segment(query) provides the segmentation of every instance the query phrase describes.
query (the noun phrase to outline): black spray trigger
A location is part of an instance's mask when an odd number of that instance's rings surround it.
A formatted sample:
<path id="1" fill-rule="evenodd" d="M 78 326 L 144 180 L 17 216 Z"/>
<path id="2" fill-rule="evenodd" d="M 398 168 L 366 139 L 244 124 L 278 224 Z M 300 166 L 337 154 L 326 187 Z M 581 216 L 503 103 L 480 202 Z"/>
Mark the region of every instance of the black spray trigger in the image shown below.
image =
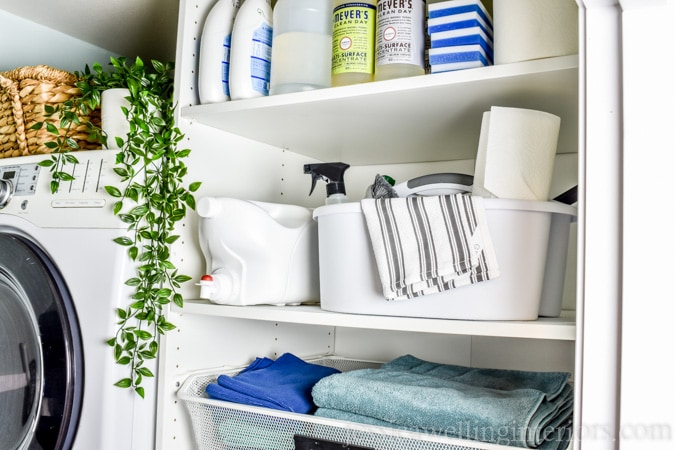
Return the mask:
<path id="1" fill-rule="evenodd" d="M 336 194 L 345 194 L 344 175 L 345 171 L 350 167 L 348 164 L 340 162 L 333 162 L 329 163 L 304 164 L 304 174 L 312 174 L 312 182 L 309 195 L 311 195 L 316 185 L 316 180 L 321 179 L 327 182 L 326 190 L 328 196 Z"/>

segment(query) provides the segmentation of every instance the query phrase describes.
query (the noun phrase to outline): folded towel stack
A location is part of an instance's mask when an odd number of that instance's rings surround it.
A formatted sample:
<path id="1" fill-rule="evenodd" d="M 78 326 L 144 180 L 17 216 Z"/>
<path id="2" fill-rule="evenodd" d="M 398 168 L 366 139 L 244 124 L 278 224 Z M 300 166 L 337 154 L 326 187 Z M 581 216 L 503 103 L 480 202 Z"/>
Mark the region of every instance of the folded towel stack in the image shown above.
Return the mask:
<path id="1" fill-rule="evenodd" d="M 428 362 L 407 354 L 390 362 L 377 369 L 365 369 L 342 373 L 324 378 L 314 386 L 312 393 L 315 404 L 319 407 L 315 414 L 319 416 L 377 425 L 506 445 L 551 450 L 565 449 L 569 442 L 573 407 L 573 390 L 569 382 L 569 372 L 535 372 L 472 368 Z"/>
<path id="2" fill-rule="evenodd" d="M 308 363 L 289 353 L 285 353 L 275 360 L 267 358 L 258 358 L 250 365 L 235 376 L 222 375 L 217 378 L 217 383 L 210 383 L 205 390 L 209 397 L 230 402 L 299 413 L 310 413 L 316 408 L 312 400 L 311 391 L 316 382 L 327 376 L 339 373 L 339 369 Z"/>
<path id="3" fill-rule="evenodd" d="M 431 39 L 431 47 L 429 51 L 429 61 L 432 73 L 492 65 L 494 60 L 493 43 L 493 29 L 492 18 L 480 0 L 450 0 L 428 4 L 428 33 Z"/>
<path id="4" fill-rule="evenodd" d="M 362 199 L 361 203 L 372 245 L 384 296 L 388 300 L 406 299 L 435 293 L 499 277 L 497 260 L 487 226 L 487 219 L 482 198 L 465 194 L 455 194 L 442 196 L 413 196 L 398 198 Z"/>

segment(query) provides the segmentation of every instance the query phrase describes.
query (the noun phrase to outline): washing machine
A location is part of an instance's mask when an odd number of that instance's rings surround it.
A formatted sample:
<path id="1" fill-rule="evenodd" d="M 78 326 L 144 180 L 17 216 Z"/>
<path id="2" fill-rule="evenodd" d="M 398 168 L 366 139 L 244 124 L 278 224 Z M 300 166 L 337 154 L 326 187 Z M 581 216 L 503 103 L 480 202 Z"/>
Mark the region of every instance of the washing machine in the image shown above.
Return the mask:
<path id="1" fill-rule="evenodd" d="M 145 384 L 145 400 L 130 390 L 113 386 L 120 379 L 129 376 L 128 367 L 114 363 L 112 348 L 105 343 L 116 333 L 116 308 L 126 308 L 131 291 L 123 283 L 134 274 L 134 268 L 126 253 L 126 249 L 112 240 L 126 233 L 126 226 L 112 212 L 113 199 L 105 192 L 104 186 L 119 183 L 113 171 L 116 152 L 110 149 L 74 153 L 79 163 L 66 166 L 65 170 L 76 178 L 71 182 L 63 182 L 55 194 L 50 191 L 51 173 L 37 164 L 50 156 L 30 156 L 0 160 L 0 449 L 148 450 L 154 448 L 156 386 Z"/>

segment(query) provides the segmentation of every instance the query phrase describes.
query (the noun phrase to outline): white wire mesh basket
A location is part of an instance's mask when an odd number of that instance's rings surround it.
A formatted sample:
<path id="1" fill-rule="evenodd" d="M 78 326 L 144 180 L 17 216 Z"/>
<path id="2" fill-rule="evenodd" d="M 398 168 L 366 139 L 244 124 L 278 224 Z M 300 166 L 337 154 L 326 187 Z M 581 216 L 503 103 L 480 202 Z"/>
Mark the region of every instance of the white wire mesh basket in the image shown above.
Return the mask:
<path id="1" fill-rule="evenodd" d="M 357 446 L 379 450 L 484 450 L 512 448 L 497 445 L 471 441 L 469 446 L 467 441 L 427 433 L 415 432 L 349 422 L 232 403 L 208 398 L 204 389 L 222 374 L 234 375 L 242 369 L 195 374 L 188 377 L 176 395 L 186 406 L 191 419 L 195 439 L 200 450 L 295 450 L 294 435 L 344 444 L 341 448 L 348 449 Z M 379 367 L 380 363 L 356 360 L 332 356 L 306 360 L 315 364 L 333 367 L 343 372 L 360 369 Z"/>

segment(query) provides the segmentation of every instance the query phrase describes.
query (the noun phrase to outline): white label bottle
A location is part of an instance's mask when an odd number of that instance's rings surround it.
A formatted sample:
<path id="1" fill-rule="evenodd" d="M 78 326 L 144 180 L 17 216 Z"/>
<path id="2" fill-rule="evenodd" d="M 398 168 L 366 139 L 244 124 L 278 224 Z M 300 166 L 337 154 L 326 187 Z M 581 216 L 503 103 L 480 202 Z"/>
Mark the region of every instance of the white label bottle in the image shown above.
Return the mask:
<path id="1" fill-rule="evenodd" d="M 230 92 L 232 101 L 269 95 L 269 89 L 273 27 L 273 18 L 270 0 L 245 0 L 236 16 L 233 28 L 230 64 Z"/>
<path id="2" fill-rule="evenodd" d="M 356 1 L 335 0 L 333 12 L 332 49 L 332 86 L 341 86 L 372 81 L 374 72 L 374 45 L 376 18 L 376 7 L 375 0 Z"/>
<path id="3" fill-rule="evenodd" d="M 274 8 L 273 17 L 274 28 L 273 33 L 270 90 L 270 95 L 302 91 L 330 87 L 331 79 L 332 0 L 278 0 Z"/>
<path id="4" fill-rule="evenodd" d="M 219 0 L 212 8 L 207 16 L 201 36 L 198 75 L 198 89 L 199 99 L 202 104 L 223 102 L 230 99 L 229 78 L 229 65 L 232 28 L 241 0 Z"/>
<path id="5" fill-rule="evenodd" d="M 424 74 L 425 31 L 426 5 L 425 0 L 377 0 L 377 17 L 375 63 L 375 80 L 383 80 Z"/>

